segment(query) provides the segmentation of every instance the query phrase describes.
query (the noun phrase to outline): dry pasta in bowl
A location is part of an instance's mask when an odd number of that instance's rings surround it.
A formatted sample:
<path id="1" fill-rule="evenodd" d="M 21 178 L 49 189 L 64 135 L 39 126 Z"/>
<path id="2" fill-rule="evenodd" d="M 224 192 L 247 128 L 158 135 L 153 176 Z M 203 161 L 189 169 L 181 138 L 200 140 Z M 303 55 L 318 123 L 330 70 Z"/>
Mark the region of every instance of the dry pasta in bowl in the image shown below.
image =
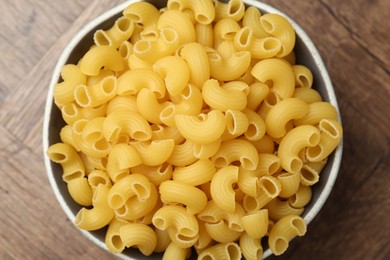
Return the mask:
<path id="1" fill-rule="evenodd" d="M 231 0 L 226 2 L 212 1 L 169 0 L 150 2 L 130 1 L 110 11 L 83 29 L 61 57 L 54 74 L 47 104 L 44 131 L 45 160 L 50 180 L 56 195 L 69 217 L 85 235 L 99 245 L 122 257 L 158 256 L 164 259 L 185 259 L 191 256 L 200 259 L 259 259 L 270 254 L 280 255 L 286 252 L 290 239 L 306 234 L 307 225 L 317 213 L 328 196 L 336 177 L 341 158 L 342 128 L 334 92 L 322 61 L 307 35 L 289 18 L 268 6 L 254 1 Z"/>

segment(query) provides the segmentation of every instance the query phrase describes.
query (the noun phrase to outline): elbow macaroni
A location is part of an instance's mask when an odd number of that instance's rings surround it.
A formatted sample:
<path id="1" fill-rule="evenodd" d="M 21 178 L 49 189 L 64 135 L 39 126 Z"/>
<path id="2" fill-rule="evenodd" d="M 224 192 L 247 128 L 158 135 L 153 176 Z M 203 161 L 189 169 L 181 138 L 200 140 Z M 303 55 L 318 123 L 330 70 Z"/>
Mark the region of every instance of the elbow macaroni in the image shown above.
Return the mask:
<path id="1" fill-rule="evenodd" d="M 192 245 L 198 253 L 198 259 L 260 259 L 264 250 L 259 240 L 267 236 L 269 246 L 274 254 L 278 255 L 285 251 L 291 238 L 305 233 L 306 225 L 300 216 L 312 197 L 312 186 L 320 180 L 320 172 L 325 167 L 328 158 L 341 141 L 343 131 L 336 108 L 324 101 L 315 87 L 316 82 L 309 68 L 296 62 L 295 33 L 289 20 L 278 14 L 263 14 L 255 7 L 246 8 L 241 0 L 218 1 L 206 0 L 168 0 L 166 8 L 159 10 L 152 4 L 145 2 L 131 3 L 114 23 L 96 31 L 93 39 L 95 43 L 77 64 L 68 64 L 63 67 L 60 82 L 53 87 L 54 103 L 61 111 L 65 124 L 60 133 L 61 143 L 52 144 L 47 151 L 48 158 L 62 166 L 62 176 L 70 196 L 81 208 L 75 219 L 76 226 L 85 230 L 97 230 L 107 226 L 105 242 L 110 252 L 121 253 L 127 247 L 136 247 L 143 255 L 150 255 L 154 252 L 164 252 L 163 259 L 188 259 Z"/>

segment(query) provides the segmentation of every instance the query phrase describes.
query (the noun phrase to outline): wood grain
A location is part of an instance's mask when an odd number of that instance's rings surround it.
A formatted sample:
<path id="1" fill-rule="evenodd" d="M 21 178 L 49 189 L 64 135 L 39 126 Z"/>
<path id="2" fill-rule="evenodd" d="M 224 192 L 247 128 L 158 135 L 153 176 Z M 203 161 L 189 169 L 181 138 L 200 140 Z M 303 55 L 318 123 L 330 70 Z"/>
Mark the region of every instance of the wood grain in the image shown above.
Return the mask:
<path id="1" fill-rule="evenodd" d="M 390 72 L 390 25 L 387 21 L 390 16 L 390 2 L 386 0 L 367 1 L 363 0 L 349 1 L 328 0 L 312 1 L 264 0 L 292 17 L 309 34 L 323 58 L 332 79 L 340 106 L 345 131 L 343 160 L 338 179 L 328 200 L 319 214 L 309 226 L 307 236 L 293 240 L 290 249 L 279 259 L 390 259 L 390 180 L 389 176 L 390 142 Z M 6 0 L 0 2 L 0 50 L 2 54 L 0 63 L 0 259 L 116 259 L 111 255 L 95 246 L 80 234 L 61 209 L 52 192 L 44 169 L 41 140 L 42 122 L 47 89 L 54 66 L 62 50 L 82 26 L 102 13 L 121 2 L 109 0 L 79 1 L 75 0 L 59 1 Z"/>

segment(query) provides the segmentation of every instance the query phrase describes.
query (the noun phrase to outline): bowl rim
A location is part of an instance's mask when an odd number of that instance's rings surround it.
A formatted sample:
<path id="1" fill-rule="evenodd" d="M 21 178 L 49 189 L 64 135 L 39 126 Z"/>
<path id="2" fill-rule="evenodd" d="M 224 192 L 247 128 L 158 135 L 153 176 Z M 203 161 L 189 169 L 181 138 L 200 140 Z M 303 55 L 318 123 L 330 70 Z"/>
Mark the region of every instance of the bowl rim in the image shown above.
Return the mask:
<path id="1" fill-rule="evenodd" d="M 129 4 L 142 1 L 143 0 L 127 0 L 95 18 L 89 22 L 79 30 L 62 52 L 54 69 L 47 94 L 44 117 L 42 134 L 44 161 L 47 175 L 52 189 L 61 207 L 74 226 L 75 216 L 61 194 L 55 180 L 51 165 L 51 162 L 46 153 L 49 147 L 49 133 L 50 117 L 53 105 L 53 87 L 58 81 L 62 68 L 66 63 L 72 51 L 83 38 L 86 35 L 93 29 L 100 24 L 123 11 Z M 340 111 L 332 83 L 324 63 L 317 49 L 312 41 L 305 31 L 293 20 L 289 16 L 277 9 L 267 4 L 254 0 L 243 0 L 244 4 L 254 6 L 268 13 L 274 13 L 282 15 L 287 18 L 292 25 L 296 33 L 309 50 L 325 84 L 324 85 L 329 98 L 329 102 L 335 107 L 338 113 L 339 120 L 341 123 Z M 332 167 L 329 172 L 329 177 L 323 189 L 318 196 L 317 200 L 307 212 L 304 220 L 307 225 L 311 222 L 321 209 L 325 203 L 331 192 L 335 183 L 340 168 L 343 148 L 343 138 L 334 152 L 334 159 Z M 108 252 L 105 243 L 97 238 L 88 231 L 77 228 L 85 237 L 96 245 Z M 269 247 L 263 254 L 263 259 L 273 254 Z M 121 253 L 116 255 L 123 259 L 137 259 Z"/>

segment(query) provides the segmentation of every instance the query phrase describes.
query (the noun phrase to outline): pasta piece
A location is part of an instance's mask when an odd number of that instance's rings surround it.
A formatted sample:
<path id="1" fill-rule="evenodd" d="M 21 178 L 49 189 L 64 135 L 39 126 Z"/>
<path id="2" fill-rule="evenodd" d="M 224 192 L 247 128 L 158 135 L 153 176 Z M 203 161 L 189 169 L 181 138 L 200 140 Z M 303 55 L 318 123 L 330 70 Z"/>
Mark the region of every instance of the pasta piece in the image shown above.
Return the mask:
<path id="1" fill-rule="evenodd" d="M 196 162 L 192 164 L 185 167 L 176 167 L 173 172 L 172 177 L 173 180 L 188 184 L 193 186 L 197 186 L 208 182 L 212 179 L 216 171 L 213 164 L 210 160 L 206 159 L 201 159 Z"/>
<path id="2" fill-rule="evenodd" d="M 225 112 L 229 109 L 234 110 L 242 110 L 246 107 L 247 103 L 247 98 L 246 94 L 239 90 L 234 88 L 224 88 L 224 86 L 220 86 L 217 80 L 210 79 L 205 82 L 202 89 L 202 96 L 206 104 L 210 106 L 210 108 L 218 110 Z M 245 84 L 247 88 L 247 86 L 244 82 L 235 81 L 237 82 L 231 82 L 228 84 Z"/>
<path id="3" fill-rule="evenodd" d="M 211 181 L 210 190 L 211 196 L 214 202 L 221 208 L 229 212 L 235 212 L 235 192 L 233 189 L 232 184 L 237 183 L 238 177 L 238 172 L 239 168 L 235 166 L 227 166 L 217 171 L 213 177 Z"/>
<path id="4" fill-rule="evenodd" d="M 109 190 L 105 185 L 99 185 L 96 189 L 92 199 L 93 208 L 91 209 L 82 208 L 78 213 L 75 218 L 75 225 L 81 229 L 90 231 L 99 229 L 109 224 L 112 219 L 113 219 L 114 215 L 114 210 L 109 207 L 107 201 L 107 197 Z"/>
<path id="5" fill-rule="evenodd" d="M 126 144 L 116 144 L 112 149 L 108 157 L 107 172 L 110 178 L 114 183 L 118 181 L 126 176 L 130 173 L 129 169 L 137 165 L 141 164 L 141 159 L 135 149 L 130 146 Z"/>
<path id="6" fill-rule="evenodd" d="M 168 160 L 172 153 L 174 148 L 174 139 L 167 139 L 165 140 L 155 140 L 151 142 L 142 142 L 138 141 L 134 142 L 134 141 L 129 143 L 137 152 L 141 159 L 142 163 L 148 166 L 157 166 L 162 164 Z"/>
<path id="7" fill-rule="evenodd" d="M 172 165 L 166 162 L 162 164 L 157 166 L 149 166 L 142 164 L 131 168 L 131 172 L 135 173 L 139 173 L 147 177 L 149 181 L 155 185 L 156 186 L 158 186 L 165 181 L 170 180 L 172 177 L 172 173 L 173 169 Z"/>
<path id="8" fill-rule="evenodd" d="M 270 37 L 258 38 L 254 36 L 251 27 L 243 27 L 237 32 L 234 38 L 234 45 L 237 50 L 242 51 L 250 51 L 252 58 L 259 59 L 266 59 L 274 57 L 278 54 L 282 47 L 281 41 L 274 37 Z"/>
<path id="9" fill-rule="evenodd" d="M 127 112 L 128 111 L 134 112 L 138 112 L 137 104 L 137 100 L 135 96 L 115 96 L 115 97 L 111 99 L 108 103 L 106 111 L 106 114 L 109 115 L 115 111 Z"/>
<path id="10" fill-rule="evenodd" d="M 138 200 L 143 201 L 147 200 L 151 195 L 151 186 L 149 180 L 143 175 L 134 173 L 125 177 L 124 177 L 115 183 L 110 190 L 107 197 L 109 206 L 113 209 L 118 209 L 124 206 L 124 205 L 128 199 L 134 196 L 137 196 Z"/>
<path id="11" fill-rule="evenodd" d="M 261 177 L 260 177 L 257 184 L 259 191 L 259 195 L 256 197 L 245 195 L 243 201 L 243 206 L 244 208 L 247 212 L 260 210 L 262 208 L 269 202 L 273 199 L 278 196 L 281 190 L 281 186 L 280 183 L 277 178 L 270 176 L 263 176 Z"/>
<path id="12" fill-rule="evenodd" d="M 192 116 L 180 114 L 175 116 L 175 122 L 178 130 L 182 136 L 194 142 L 201 144 L 205 144 L 210 143 L 216 140 L 221 136 L 224 131 L 226 127 L 226 120 L 222 112 L 217 110 L 213 110 L 206 114 L 200 114 L 196 117 L 197 116 Z"/>
<path id="13" fill-rule="evenodd" d="M 246 51 L 242 51 L 234 52 L 228 59 L 223 59 L 219 53 L 214 50 L 209 50 L 208 55 L 210 66 L 210 71 L 211 77 L 218 80 L 225 81 L 229 81 L 234 80 L 243 75 L 250 65 L 251 57 L 250 52 Z"/>
<path id="14" fill-rule="evenodd" d="M 198 241 L 194 244 L 195 249 L 199 250 L 207 248 L 212 242 L 212 239 L 208 233 L 206 229 L 204 221 L 198 220 L 199 230 L 199 237 Z"/>
<path id="15" fill-rule="evenodd" d="M 254 238 L 250 236 L 245 232 L 240 237 L 240 238 L 239 242 L 242 253 L 246 260 L 257 260 L 262 258 L 263 250 L 259 239 Z"/>
<path id="16" fill-rule="evenodd" d="M 220 243 L 227 243 L 232 242 L 236 240 L 240 237 L 241 233 L 234 230 L 230 229 L 224 221 L 220 221 L 216 223 L 205 223 L 205 226 L 206 230 L 212 239 Z"/>
<path id="17" fill-rule="evenodd" d="M 177 32 L 178 36 L 178 46 L 187 43 L 191 43 L 195 41 L 195 29 L 190 19 L 183 13 L 176 10 L 166 10 L 160 17 L 158 21 L 158 29 L 170 28 Z"/>
<path id="18" fill-rule="evenodd" d="M 250 27 L 255 37 L 259 38 L 263 38 L 269 36 L 270 36 L 264 29 L 261 24 L 262 23 L 259 23 L 261 15 L 262 15 L 259 9 L 254 6 L 249 6 L 246 10 L 243 17 L 242 22 L 243 27 Z"/>
<path id="19" fill-rule="evenodd" d="M 145 189 L 137 187 L 139 195 L 132 196 L 126 200 L 125 204 L 121 207 L 115 210 L 115 214 L 122 219 L 137 222 L 143 222 L 143 224 L 150 224 L 151 222 L 146 219 L 149 213 L 153 212 L 158 202 L 158 193 L 156 188 L 153 184 L 149 184 L 145 183 Z M 136 187 L 139 184 L 135 183 Z"/>
<path id="20" fill-rule="evenodd" d="M 208 159 L 214 155 L 215 154 L 216 154 L 221 144 L 221 138 L 220 138 L 215 141 L 207 144 L 196 144 L 198 143 L 193 144 L 193 156 L 199 159 Z"/>
<path id="21" fill-rule="evenodd" d="M 184 59 L 187 63 L 189 67 L 190 73 L 189 83 L 190 83 L 197 87 L 201 89 L 206 81 L 210 78 L 210 69 L 209 60 L 205 48 L 201 44 L 197 43 L 187 43 L 181 48 L 180 53 L 180 57 Z"/>
<path id="22" fill-rule="evenodd" d="M 304 101 L 310 105 L 311 103 L 320 102 L 322 101 L 322 98 L 318 91 L 314 90 L 316 89 L 308 88 L 295 88 L 292 98 L 298 98 Z"/>
<path id="23" fill-rule="evenodd" d="M 311 71 L 306 67 L 302 65 L 295 65 L 294 67 L 293 65 L 293 70 L 295 77 L 295 83 L 297 87 L 306 88 L 311 88 L 313 83 L 313 75 Z"/>
<path id="24" fill-rule="evenodd" d="M 244 113 L 248 119 L 248 127 L 244 134 L 247 140 L 260 140 L 265 135 L 266 129 L 266 125 L 264 121 L 259 114 L 250 109 L 247 108 L 243 110 Z"/>
<path id="25" fill-rule="evenodd" d="M 105 171 L 107 166 L 108 157 L 107 156 L 102 158 L 96 158 L 88 156 L 87 155 L 87 159 L 90 164 L 96 169 Z"/>
<path id="26" fill-rule="evenodd" d="M 300 185 L 301 175 L 298 173 L 288 173 L 284 172 L 284 173 L 278 175 L 277 177 L 279 181 L 281 184 L 281 191 L 279 195 L 279 197 L 283 198 L 287 198 L 293 196 L 298 190 Z"/>
<path id="27" fill-rule="evenodd" d="M 160 59 L 153 65 L 153 69 L 163 78 L 165 82 L 166 88 L 169 94 L 175 96 L 180 94 L 188 84 L 190 76 L 190 70 L 188 64 L 182 59 L 178 57 L 174 56 L 167 56 Z"/>
<path id="28" fill-rule="evenodd" d="M 272 58 L 270 59 L 262 60 L 255 65 L 252 70 L 252 75 L 261 82 L 267 84 L 267 82 L 271 82 L 273 90 L 283 99 L 291 97 L 293 94 L 295 86 L 295 79 L 294 74 L 292 68 L 288 63 L 278 59 Z"/>
<path id="29" fill-rule="evenodd" d="M 289 204 L 293 207 L 296 208 L 302 208 L 307 205 L 310 201 L 312 197 L 312 191 L 310 187 L 308 186 L 300 185 L 299 189 L 298 190 L 293 196 L 288 199 Z"/>
<path id="30" fill-rule="evenodd" d="M 282 43 L 282 47 L 280 51 L 277 55 L 277 57 L 284 57 L 292 51 L 294 47 L 296 38 L 294 29 L 289 21 L 284 17 L 278 14 L 266 14 L 260 17 L 260 22 L 265 31 L 269 34 L 279 39 Z"/>
<path id="31" fill-rule="evenodd" d="M 299 126 L 289 131 L 283 138 L 280 143 L 278 152 L 278 156 L 281 161 L 281 165 L 285 171 L 294 173 L 300 171 L 303 165 L 303 161 L 299 158 L 298 154 L 303 148 L 308 147 L 313 147 L 317 145 L 320 141 L 321 137 L 320 133 L 314 126 L 306 125 L 302 125 L 304 126 Z"/>
<path id="32" fill-rule="evenodd" d="M 260 82 L 256 82 L 249 86 L 249 93 L 247 99 L 247 107 L 252 110 L 257 111 L 258 107 L 267 96 L 269 92 L 269 87 L 265 84 Z"/>
<path id="33" fill-rule="evenodd" d="M 327 102 L 315 102 L 308 105 L 308 112 L 304 117 L 294 120 L 294 125 L 298 126 L 301 125 L 315 125 L 319 123 L 322 119 L 338 120 L 338 115 L 336 110 L 334 106 Z"/>
<path id="34" fill-rule="evenodd" d="M 159 17 L 160 17 L 160 13 L 156 7 L 150 3 L 146 2 L 137 2 L 130 5 L 123 11 L 123 15 L 128 18 L 133 22 L 139 24 L 141 28 L 139 32 L 141 36 L 151 38 L 156 37 L 157 33 L 157 29 L 156 28 Z M 138 40 L 138 38 L 134 38 L 134 42 Z M 137 35 L 137 34 L 135 28 L 135 32 L 132 33 Z"/>
<path id="35" fill-rule="evenodd" d="M 249 236 L 254 239 L 259 239 L 266 235 L 268 227 L 268 210 L 266 209 L 262 209 L 260 210 L 247 213 L 246 214 L 245 216 L 241 217 L 242 225 L 245 230 L 245 234 Z"/>
<path id="36" fill-rule="evenodd" d="M 245 9 L 244 3 L 240 0 L 230 0 L 226 3 L 218 1 L 215 2 L 215 21 L 217 21 L 224 18 L 228 18 L 232 19 L 236 21 L 240 21 L 244 15 Z"/>
<path id="37" fill-rule="evenodd" d="M 240 30 L 240 26 L 237 21 L 234 20 L 229 18 L 225 18 L 220 20 L 214 25 L 214 33 L 213 31 L 214 37 L 214 45 L 217 49 L 224 41 L 231 41 L 233 40 L 236 33 Z"/>
<path id="38" fill-rule="evenodd" d="M 189 184 L 183 183 L 179 181 L 170 180 L 164 182 L 160 185 L 159 190 L 162 202 L 166 204 L 178 204 L 176 203 L 182 204 L 186 207 L 188 214 L 194 215 L 202 211 L 205 206 L 207 202 L 207 198 L 203 191 Z"/>
<path id="39" fill-rule="evenodd" d="M 137 54 L 131 53 L 133 54 L 130 54 L 127 60 L 128 68 L 129 66 L 130 70 L 141 69 L 145 69 L 152 70 L 154 65 L 148 62 L 143 60 L 136 55 Z"/>
<path id="40" fill-rule="evenodd" d="M 125 68 L 125 64 L 123 59 L 119 52 L 115 48 L 107 46 L 96 46 L 98 47 L 91 48 L 83 57 L 80 62 L 80 71 L 84 74 L 90 76 L 94 76 L 98 75 L 101 68 L 103 67 L 110 70 L 115 71 L 123 71 Z"/>
<path id="41" fill-rule="evenodd" d="M 117 49 L 121 44 L 123 42 L 130 38 L 134 30 L 134 25 L 129 18 L 125 17 L 119 17 L 115 22 L 113 26 L 109 29 L 105 31 L 106 30 L 97 30 L 94 35 L 94 41 L 97 46 L 109 46 L 114 48 Z"/>
<path id="42" fill-rule="evenodd" d="M 264 153 L 273 154 L 275 149 L 275 145 L 273 140 L 268 135 L 264 135 L 260 140 L 252 141 L 250 141 L 251 143 L 256 149 L 258 153 Z"/>
<path id="43" fill-rule="evenodd" d="M 166 102 L 161 103 L 158 101 L 156 96 L 150 89 L 144 88 L 139 91 L 137 97 L 137 109 L 140 115 L 144 117 L 148 122 L 155 124 L 161 124 L 162 122 L 160 116 L 161 111 L 163 111 L 169 104 L 170 103 Z"/>
<path id="44" fill-rule="evenodd" d="M 151 126 L 152 130 L 152 139 L 154 140 L 173 139 L 175 144 L 180 144 L 184 142 L 185 140 L 185 138 L 181 136 L 177 129 L 178 128 L 173 127 L 165 126 L 161 124 L 156 124 L 158 125 L 153 125 Z"/>
<path id="45" fill-rule="evenodd" d="M 328 157 L 339 144 L 341 140 L 343 132 L 342 126 L 338 121 L 329 119 L 322 119 L 319 123 L 319 127 L 321 135 L 319 142 L 317 145 L 307 148 L 306 152 L 306 156 L 309 161 L 315 162 L 319 162 L 323 160 Z"/>
<path id="46" fill-rule="evenodd" d="M 106 117 L 102 130 L 104 135 L 105 139 L 109 141 L 114 142 L 118 139 L 121 133 L 125 133 L 129 135 L 133 139 L 141 141 L 149 140 L 152 136 L 152 131 L 150 126 L 148 122 L 139 114 L 135 112 L 127 111 L 114 111 Z"/>
<path id="47" fill-rule="evenodd" d="M 256 150 L 254 146 L 250 142 L 243 140 L 237 139 L 239 140 L 233 140 L 222 143 L 218 151 L 211 159 L 211 160 L 217 168 L 225 167 L 232 163 L 236 161 L 240 162 L 242 167 L 249 170 L 255 170 L 257 167 L 259 158 Z"/>
<path id="48" fill-rule="evenodd" d="M 275 224 L 272 228 L 269 235 L 268 243 L 271 250 L 275 255 L 280 255 L 286 251 L 288 247 L 289 242 L 293 237 L 298 236 L 303 236 L 306 232 L 306 225 L 304 221 L 301 217 L 293 215 L 288 216 L 284 217 L 277 222 Z"/>
<path id="49" fill-rule="evenodd" d="M 133 55 L 133 44 L 126 40 L 120 44 L 120 45 L 118 50 L 121 55 L 125 60 L 125 62 L 129 58 L 132 53 Z M 128 67 L 127 69 L 129 69 Z"/>
<path id="50" fill-rule="evenodd" d="M 242 111 L 228 109 L 225 113 L 226 120 L 227 126 L 225 132 L 223 136 L 223 141 L 225 141 L 233 139 L 243 134 L 248 130 L 249 122 L 248 118 L 245 113 L 241 112 Z"/>
<path id="51" fill-rule="evenodd" d="M 116 77 L 112 76 L 106 77 L 96 85 L 92 86 L 88 86 L 82 85 L 77 86 L 74 91 L 74 97 L 77 104 L 82 107 L 95 107 L 100 106 L 106 103 L 116 95 L 118 86 Z"/>
<path id="52" fill-rule="evenodd" d="M 166 230 L 162 230 L 155 228 L 155 231 L 154 229 L 157 239 L 157 243 L 154 251 L 158 253 L 164 252 L 169 245 L 171 244 L 171 240 L 169 237 L 168 231 Z"/>
<path id="53" fill-rule="evenodd" d="M 256 170 L 258 176 L 274 175 L 274 174 L 280 170 L 280 158 L 277 156 L 273 154 L 269 153 L 259 153 L 259 161 L 258 166 Z"/>
<path id="54" fill-rule="evenodd" d="M 171 242 L 166 249 L 163 255 L 162 260 L 170 260 L 172 259 L 183 260 L 187 258 L 186 256 L 190 254 L 191 252 L 189 248 L 184 248 L 178 247 L 175 243 Z"/>
<path id="55" fill-rule="evenodd" d="M 156 39 L 142 39 L 138 41 L 134 44 L 133 53 L 140 59 L 150 64 L 152 64 L 158 60 L 166 56 L 172 55 L 178 47 L 179 43 L 179 37 L 178 32 L 171 28 L 162 28 L 159 33 L 161 35 Z"/>
<path id="56" fill-rule="evenodd" d="M 79 178 L 73 179 L 69 181 L 67 186 L 69 193 L 74 201 L 80 205 L 85 206 L 91 206 L 92 204 L 92 192 L 91 188 L 88 183 L 87 179 L 83 177 Z"/>
<path id="57" fill-rule="evenodd" d="M 197 23 L 195 24 L 196 42 L 206 47 L 213 47 L 213 29 L 212 24 L 207 24 L 207 25 L 199 23 Z"/>
<path id="58" fill-rule="evenodd" d="M 233 243 L 221 243 L 206 249 L 201 252 L 198 257 L 198 260 L 220 259 L 223 259 L 240 260 L 242 256 L 241 254 L 241 250 L 240 248 L 236 243 L 232 242 Z"/>
<path id="59" fill-rule="evenodd" d="M 119 95 L 134 95 L 138 93 L 142 88 L 147 88 L 151 90 L 159 99 L 165 97 L 165 84 L 163 80 L 159 75 L 159 74 L 154 71 L 150 69 L 135 69 L 127 71 L 118 78 L 118 87 L 117 85 Z"/>
<path id="60" fill-rule="evenodd" d="M 134 223 L 123 224 L 119 229 L 119 234 L 121 239 L 126 247 L 137 247 L 144 255 L 148 256 L 152 254 L 156 246 L 157 242 L 157 238 L 152 228 L 144 224 Z"/>
<path id="61" fill-rule="evenodd" d="M 193 246 L 198 238 L 199 227 L 196 218 L 188 213 L 184 208 L 177 206 L 172 205 L 168 205 L 161 208 L 156 212 L 153 218 L 153 225 L 157 228 L 161 230 L 168 230 L 171 240 L 178 246 L 183 248 L 187 248 Z"/>
<path id="62" fill-rule="evenodd" d="M 286 98 L 271 108 L 266 117 L 265 121 L 267 128 L 267 134 L 274 138 L 278 138 L 283 137 L 286 133 L 286 124 L 291 120 L 301 118 L 305 116 L 309 111 L 309 106 L 303 101 L 299 99 L 295 98 Z"/>
<path id="63" fill-rule="evenodd" d="M 183 11 L 187 9 L 191 10 L 194 14 L 195 15 L 195 19 L 198 23 L 207 25 L 212 23 L 215 17 L 215 10 L 213 4 L 214 3 L 210 0 L 188 1 L 190 0 L 169 0 L 167 4 L 168 9 L 170 10 L 174 10 Z"/>
<path id="64" fill-rule="evenodd" d="M 186 166 L 193 163 L 198 160 L 197 159 L 193 153 L 194 147 L 194 143 L 190 141 L 188 139 L 183 143 L 178 145 L 174 145 L 174 147 L 171 156 L 168 158 L 167 162 L 173 165 L 178 166 Z"/>
<path id="65" fill-rule="evenodd" d="M 255 197 L 258 195 L 258 191 L 257 186 L 258 176 L 256 175 L 256 171 L 251 170 L 247 170 L 241 167 L 240 166 L 239 173 L 237 183 L 237 184 L 239 188 L 243 193 L 253 197 Z"/>
<path id="66" fill-rule="evenodd" d="M 75 65 L 71 64 L 67 64 L 62 68 L 61 73 L 62 82 L 56 84 L 53 88 L 53 95 L 55 103 L 59 108 L 65 105 L 74 101 L 74 90 L 77 86 L 81 84 L 86 85 L 86 76 L 81 72 L 79 67 Z"/>
<path id="67" fill-rule="evenodd" d="M 299 208 L 292 207 L 290 203 L 287 201 L 283 201 L 278 198 L 275 198 L 267 204 L 264 208 L 268 209 L 268 214 L 270 219 L 277 221 L 286 216 L 290 215 L 294 215 L 298 216 L 302 214 L 304 210 L 304 208 L 303 207 Z"/>
<path id="68" fill-rule="evenodd" d="M 92 192 L 95 192 L 96 188 L 100 185 L 103 185 L 109 188 L 111 188 L 112 184 L 110 179 L 108 175 L 105 171 L 99 170 L 94 170 L 90 172 L 88 176 L 88 183 L 92 190 Z"/>
<path id="69" fill-rule="evenodd" d="M 120 236 L 120 235 L 119 231 L 121 226 L 130 223 L 126 221 L 116 217 L 114 217 L 109 224 L 109 226 L 106 233 L 105 239 L 105 243 L 109 251 L 113 253 L 121 253 L 125 248 L 125 246 Z"/>
<path id="70" fill-rule="evenodd" d="M 61 143 L 57 143 L 50 146 L 47 152 L 47 154 L 50 160 L 56 163 L 61 164 L 63 171 L 62 177 L 64 182 L 69 183 L 71 180 L 81 178 L 85 176 L 85 169 L 81 159 L 77 152 L 73 147 L 68 144 Z"/>

